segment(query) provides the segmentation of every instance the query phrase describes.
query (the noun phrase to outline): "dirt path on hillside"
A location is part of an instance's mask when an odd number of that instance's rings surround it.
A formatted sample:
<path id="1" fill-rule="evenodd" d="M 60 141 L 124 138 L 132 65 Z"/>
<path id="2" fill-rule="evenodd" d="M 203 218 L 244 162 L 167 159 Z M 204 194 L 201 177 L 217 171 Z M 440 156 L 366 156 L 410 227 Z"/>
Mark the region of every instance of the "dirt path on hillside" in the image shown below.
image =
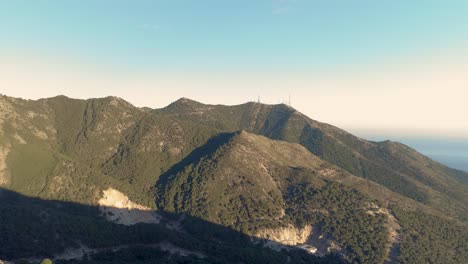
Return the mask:
<path id="1" fill-rule="evenodd" d="M 379 212 L 385 214 L 388 218 L 389 233 L 388 236 L 390 243 L 387 248 L 386 254 L 387 258 L 386 258 L 384 263 L 388 264 L 393 263 L 398 263 L 398 259 L 400 252 L 399 247 L 400 249 L 400 235 L 399 233 L 401 229 L 401 227 L 398 222 L 396 218 L 386 209 L 379 208 Z"/>
<path id="2" fill-rule="evenodd" d="M 202 252 L 193 251 L 178 247 L 164 240 L 163 242 L 155 244 L 126 244 L 112 247 L 98 248 L 90 248 L 82 244 L 79 248 L 68 248 L 63 252 L 59 254 L 54 255 L 52 258 L 53 261 L 62 260 L 82 260 L 85 255 L 90 255 L 106 251 L 111 251 L 115 252 L 119 250 L 133 247 L 140 246 L 150 248 L 157 249 L 173 254 L 177 254 L 181 256 L 186 256 L 193 255 L 199 258 L 204 258 L 205 256 Z M 24 260 L 35 263 L 38 263 L 47 257 L 33 257 L 31 258 L 25 258 L 7 261 L 7 264 L 11 263 L 15 263 L 21 260 Z"/>

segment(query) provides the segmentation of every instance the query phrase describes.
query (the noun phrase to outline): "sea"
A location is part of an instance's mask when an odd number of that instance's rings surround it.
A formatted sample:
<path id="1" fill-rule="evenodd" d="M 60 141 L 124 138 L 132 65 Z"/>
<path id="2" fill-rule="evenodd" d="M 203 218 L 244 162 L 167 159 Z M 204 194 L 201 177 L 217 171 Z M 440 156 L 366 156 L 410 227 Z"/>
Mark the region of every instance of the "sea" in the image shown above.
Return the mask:
<path id="1" fill-rule="evenodd" d="M 394 136 L 393 137 L 385 136 L 371 136 L 367 135 L 362 137 L 366 139 L 376 141 L 391 140 L 400 142 L 435 160 L 452 168 L 468 172 L 468 139 L 438 138 L 426 138 Z"/>

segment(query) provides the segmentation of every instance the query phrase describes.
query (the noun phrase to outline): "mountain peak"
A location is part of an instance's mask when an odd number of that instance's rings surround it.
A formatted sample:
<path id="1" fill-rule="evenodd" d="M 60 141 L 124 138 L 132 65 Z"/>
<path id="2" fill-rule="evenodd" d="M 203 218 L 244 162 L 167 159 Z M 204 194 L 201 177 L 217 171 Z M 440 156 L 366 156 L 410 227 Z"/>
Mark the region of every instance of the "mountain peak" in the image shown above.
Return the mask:
<path id="1" fill-rule="evenodd" d="M 133 107 L 133 105 L 129 102 L 125 100 L 122 98 L 114 96 L 109 96 L 101 99 L 108 100 L 109 100 L 109 104 L 115 106 L 129 106 Z M 102 98 L 98 98 L 98 100 L 100 99 Z"/>
<path id="2" fill-rule="evenodd" d="M 182 113 L 193 112 L 205 107 L 206 107 L 206 105 L 191 99 L 184 97 L 181 98 L 173 102 L 167 106 L 161 109 L 162 110 L 166 112 L 173 112 Z"/>
<path id="3" fill-rule="evenodd" d="M 203 104 L 199 102 L 186 97 L 182 97 L 172 103 L 170 104 L 175 104 L 192 105 L 203 105 Z"/>
<path id="4" fill-rule="evenodd" d="M 0 258 L 34 257 L 47 251 L 52 256 L 82 240 L 83 246 L 94 248 L 98 245 L 121 246 L 132 242 L 140 248 L 141 243 L 161 243 L 160 237 L 181 240 L 181 245 L 193 245 L 205 238 L 210 242 L 197 247 L 207 257 L 212 255 L 210 249 L 220 239 L 234 237 L 226 233 L 200 227 L 195 221 L 202 220 L 228 230 L 234 230 L 266 241 L 255 248 L 235 237 L 233 246 L 225 247 L 237 255 L 260 250 L 263 245 L 275 243 L 288 245 L 306 242 L 324 254 L 336 249 L 339 256 L 360 263 L 383 263 L 385 258 L 401 258 L 406 264 L 415 262 L 404 252 L 443 252 L 429 261 L 436 263 L 466 263 L 465 244 L 466 230 L 455 226 L 456 220 L 465 226 L 468 213 L 467 198 L 468 174 L 448 168 L 399 143 L 391 142 L 368 142 L 335 127 L 311 119 L 285 104 L 270 105 L 253 102 L 233 106 L 204 104 L 183 97 L 162 109 L 135 108 L 119 97 L 80 99 L 59 96 L 38 100 L 0 97 L 0 190 L 3 201 L 6 194 L 1 188 L 32 197 L 67 202 L 60 208 L 40 203 L 19 202 L 18 206 L 8 202 L 0 202 L 0 211 L 14 212 L 1 217 L 8 243 L 0 243 Z M 148 212 L 149 208 L 158 208 L 161 221 L 156 229 L 149 224 L 136 229 L 152 236 L 128 233 L 101 225 L 105 215 L 92 215 L 90 209 L 67 206 L 68 201 L 83 205 L 110 207 L 126 203 L 125 214 L 112 214 L 131 220 L 128 210 Z M 276 258 L 271 251 L 259 258 L 249 254 L 244 258 L 256 263 L 286 263 L 286 259 L 277 262 L 266 260 L 264 256 Z M 18 223 L 31 216 L 33 221 L 41 221 L 41 225 L 32 225 L 32 232 L 23 232 Z M 49 247 L 50 236 L 66 237 Z M 69 225 L 84 227 L 78 232 L 69 232 Z M 108 242 L 94 238 L 107 239 L 109 231 L 117 231 Z M 306 255 L 295 258 L 289 250 L 288 257 L 295 263 Z M 402 250 L 403 254 L 395 255 L 390 247 Z M 210 263 L 223 263 L 227 262 L 224 257 Z M 88 224 L 79 225 L 82 218 Z M 353 234 L 359 234 L 359 240 L 355 240 Z M 454 221 L 446 222 L 440 216 Z M 196 238 L 185 243 L 190 236 Z M 38 237 L 38 242 L 28 247 Z"/>
<path id="5" fill-rule="evenodd" d="M 56 96 L 50 97 L 50 99 L 71 99 L 71 98 L 65 95 L 61 94 Z"/>

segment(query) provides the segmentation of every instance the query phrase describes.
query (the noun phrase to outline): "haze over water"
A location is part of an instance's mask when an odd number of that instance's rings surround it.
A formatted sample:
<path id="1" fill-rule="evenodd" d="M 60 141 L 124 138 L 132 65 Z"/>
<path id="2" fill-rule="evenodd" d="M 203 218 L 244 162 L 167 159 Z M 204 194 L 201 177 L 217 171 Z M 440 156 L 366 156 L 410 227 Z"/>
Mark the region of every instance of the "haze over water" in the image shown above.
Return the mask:
<path id="1" fill-rule="evenodd" d="M 145 0 L 127 1 L 96 0 L 64 1 L 36 0 L 32 1 L 1 1 L 0 6 L 0 67 L 0 93 L 16 97 L 35 99 L 63 94 L 73 98 L 105 97 L 111 95 L 121 97 L 137 106 L 162 107 L 182 97 L 210 104 L 239 104 L 260 98 L 263 103 L 275 103 L 291 99 L 293 107 L 311 118 L 343 128 L 416 131 L 418 135 L 457 137 L 468 135 L 468 123 L 464 116 L 468 94 L 468 0 L 381 1 L 236 0 L 170 1 Z"/>
<path id="2" fill-rule="evenodd" d="M 363 136 L 364 138 L 376 141 L 391 140 L 400 142 L 416 150 L 427 156 L 452 168 L 463 170 L 468 172 L 468 138 L 463 139 L 443 138 L 430 138 L 410 136 Z"/>

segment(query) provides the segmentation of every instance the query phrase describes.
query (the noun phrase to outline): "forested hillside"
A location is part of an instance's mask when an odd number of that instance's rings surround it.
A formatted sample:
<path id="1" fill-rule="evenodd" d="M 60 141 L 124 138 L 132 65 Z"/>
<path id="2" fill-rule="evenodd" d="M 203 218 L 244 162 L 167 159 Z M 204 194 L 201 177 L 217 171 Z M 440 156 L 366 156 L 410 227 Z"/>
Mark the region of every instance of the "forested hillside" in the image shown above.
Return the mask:
<path id="1" fill-rule="evenodd" d="M 17 262 L 22 258 L 34 264 L 47 257 L 58 263 L 382 263 L 463 263 L 467 261 L 468 175 L 435 162 L 403 144 L 391 141 L 379 142 L 366 141 L 335 127 L 310 119 L 289 106 L 252 103 L 234 106 L 207 105 L 183 98 L 162 109 L 137 108 L 120 98 L 112 97 L 84 100 L 71 99 L 63 96 L 32 101 L 0 96 L 0 107 L 0 259 Z"/>

